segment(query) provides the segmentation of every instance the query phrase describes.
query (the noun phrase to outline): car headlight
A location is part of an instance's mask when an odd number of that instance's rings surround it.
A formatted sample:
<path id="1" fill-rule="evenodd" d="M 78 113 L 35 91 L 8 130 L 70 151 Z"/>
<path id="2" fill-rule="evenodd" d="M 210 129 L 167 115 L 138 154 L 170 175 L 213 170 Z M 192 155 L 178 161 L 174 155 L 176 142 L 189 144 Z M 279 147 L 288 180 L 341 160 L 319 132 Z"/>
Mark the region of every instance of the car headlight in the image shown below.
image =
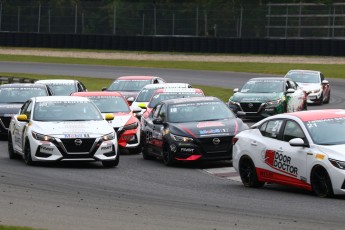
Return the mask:
<path id="1" fill-rule="evenodd" d="M 267 104 L 268 105 L 272 106 L 273 105 L 277 105 L 281 103 L 281 99 L 277 99 L 279 100 L 268 101 Z"/>
<path id="2" fill-rule="evenodd" d="M 107 134 L 103 136 L 102 137 L 103 141 L 106 141 L 115 139 L 115 134 L 114 133 L 110 133 L 108 134 Z"/>
<path id="3" fill-rule="evenodd" d="M 341 161 L 329 158 L 329 160 L 333 166 L 340 169 L 345 170 L 345 161 Z"/>
<path id="4" fill-rule="evenodd" d="M 125 125 L 122 130 L 129 130 L 136 129 L 138 126 L 138 122 L 135 122 L 128 125 Z"/>
<path id="5" fill-rule="evenodd" d="M 230 100 L 228 101 L 230 105 L 237 105 L 237 102 L 235 102 Z"/>
<path id="6" fill-rule="evenodd" d="M 318 93 L 322 90 L 320 89 L 314 89 L 316 90 L 311 90 L 310 93 Z"/>
<path id="7" fill-rule="evenodd" d="M 180 142 L 192 142 L 193 140 L 193 138 L 180 136 L 175 135 L 170 133 L 170 137 L 175 141 Z"/>
<path id="8" fill-rule="evenodd" d="M 56 139 L 55 138 L 47 135 L 42 134 L 32 131 L 32 135 L 34 139 L 42 141 L 48 141 L 52 142 Z"/>

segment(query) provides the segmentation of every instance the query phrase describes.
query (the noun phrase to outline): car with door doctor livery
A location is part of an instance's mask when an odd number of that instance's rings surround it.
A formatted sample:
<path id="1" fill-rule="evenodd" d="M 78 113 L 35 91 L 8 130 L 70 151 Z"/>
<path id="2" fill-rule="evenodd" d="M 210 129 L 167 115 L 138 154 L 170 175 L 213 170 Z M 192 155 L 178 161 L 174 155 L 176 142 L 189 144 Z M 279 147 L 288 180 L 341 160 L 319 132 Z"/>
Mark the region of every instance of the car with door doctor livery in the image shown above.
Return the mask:
<path id="1" fill-rule="evenodd" d="M 242 132 L 236 135 L 233 139 L 233 166 L 240 175 L 243 184 L 247 187 L 260 187 L 267 183 L 274 183 L 293 186 L 309 190 L 313 192 L 320 197 L 330 197 L 336 194 L 345 194 L 345 110 L 341 109 L 330 109 L 328 110 L 321 110 L 303 111 L 277 115 L 264 119 L 253 125 L 251 129 Z"/>
<path id="2" fill-rule="evenodd" d="M 308 103 L 321 105 L 324 103 L 329 103 L 330 99 L 331 91 L 331 87 L 328 80 L 326 80 L 324 75 L 323 73 L 319 71 L 307 70 L 291 70 L 284 76 L 293 80 L 308 94 L 307 101 Z"/>
<path id="3" fill-rule="evenodd" d="M 186 162 L 202 160 L 232 160 L 232 138 L 239 132 L 249 127 L 238 118 L 237 118 L 224 102 L 217 98 L 213 97 L 191 97 L 189 98 L 183 98 L 164 100 L 157 104 L 153 109 L 146 121 L 147 123 L 143 129 L 144 133 L 144 137 L 142 154 L 144 159 L 160 158 L 166 166 L 172 165 L 178 162 Z"/>
<path id="4" fill-rule="evenodd" d="M 96 105 L 87 98 L 72 96 L 55 96 L 51 97 L 34 97 L 24 103 L 18 114 L 14 116 L 11 121 L 8 133 L 8 152 L 11 159 L 22 156 L 27 165 L 32 165 L 38 162 L 73 161 L 101 161 L 104 167 L 113 167 L 118 165 L 119 161 L 118 146 L 116 133 L 112 127 L 108 124 L 107 120 L 111 120 L 115 117 L 111 114 L 107 114 L 104 119 Z"/>
<path id="5" fill-rule="evenodd" d="M 141 131 L 140 123 L 135 113 L 139 113 L 142 109 L 137 108 L 132 111 L 128 105 L 125 99 L 119 92 L 96 91 L 94 92 L 79 92 L 71 94 L 74 96 L 80 96 L 89 98 L 93 102 L 95 103 L 103 115 L 109 114 L 110 113 L 114 115 L 114 119 L 109 121 L 109 124 L 113 127 L 117 134 L 118 139 L 118 143 L 120 150 L 126 149 L 132 153 L 141 153 L 140 136 Z"/>
<path id="6" fill-rule="evenodd" d="M 228 104 L 231 109 L 236 113 L 241 111 L 242 115 L 240 116 L 247 118 L 263 118 L 277 114 L 296 111 L 307 110 L 307 95 L 293 80 L 286 78 L 252 78 L 244 84 L 244 86 L 240 89 L 234 89 L 234 93 L 232 97 L 230 97 Z"/>

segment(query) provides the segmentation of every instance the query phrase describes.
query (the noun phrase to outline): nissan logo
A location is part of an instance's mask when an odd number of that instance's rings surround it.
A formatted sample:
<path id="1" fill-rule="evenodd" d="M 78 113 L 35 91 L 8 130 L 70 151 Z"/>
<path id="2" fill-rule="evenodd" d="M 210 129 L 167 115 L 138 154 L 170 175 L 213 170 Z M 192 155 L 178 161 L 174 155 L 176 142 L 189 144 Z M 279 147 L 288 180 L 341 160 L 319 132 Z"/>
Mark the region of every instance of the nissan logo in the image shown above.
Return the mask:
<path id="1" fill-rule="evenodd" d="M 249 108 L 253 108 L 253 104 L 251 103 L 249 103 L 248 106 Z"/>
<path id="2" fill-rule="evenodd" d="M 214 144 L 217 145 L 220 143 L 220 139 L 218 138 L 214 138 L 213 141 Z"/>
<path id="3" fill-rule="evenodd" d="M 82 140 L 81 139 L 77 139 L 74 141 L 75 145 L 80 146 L 82 144 Z"/>

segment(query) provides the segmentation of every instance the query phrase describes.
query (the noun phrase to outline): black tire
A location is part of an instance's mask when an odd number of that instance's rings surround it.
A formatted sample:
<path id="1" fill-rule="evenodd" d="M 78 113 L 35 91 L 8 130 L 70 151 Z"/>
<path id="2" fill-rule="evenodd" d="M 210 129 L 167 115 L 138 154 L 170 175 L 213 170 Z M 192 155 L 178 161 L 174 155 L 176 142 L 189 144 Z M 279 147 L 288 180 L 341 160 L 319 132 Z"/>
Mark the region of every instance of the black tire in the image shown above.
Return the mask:
<path id="1" fill-rule="evenodd" d="M 330 100 L 330 90 L 327 97 L 327 100 L 323 103 L 328 104 L 329 104 Z"/>
<path id="2" fill-rule="evenodd" d="M 321 93 L 321 96 L 319 100 L 318 105 L 323 105 L 324 101 L 323 103 L 323 95 Z"/>
<path id="3" fill-rule="evenodd" d="M 8 148 L 9 158 L 12 159 L 18 159 L 19 157 L 19 155 L 15 153 L 13 146 L 12 138 L 10 133 L 8 133 Z"/>
<path id="4" fill-rule="evenodd" d="M 174 158 L 173 154 L 166 145 L 165 147 L 164 145 L 163 151 L 163 155 L 162 159 L 164 164 L 167 166 L 173 166 L 176 162 Z"/>
<path id="5" fill-rule="evenodd" d="M 118 152 L 117 155 L 115 159 L 113 160 L 106 161 L 102 161 L 102 163 L 103 167 L 110 168 L 118 166 L 120 158 L 120 154 Z"/>
<path id="6" fill-rule="evenodd" d="M 31 155 L 31 150 L 29 140 L 26 140 L 24 151 L 24 153 L 23 158 L 25 163 L 30 166 L 34 165 L 34 161 L 33 163 Z"/>
<path id="7" fill-rule="evenodd" d="M 303 105 L 303 109 L 301 110 L 306 111 L 307 109 L 307 101 L 305 101 L 305 103 Z"/>
<path id="8" fill-rule="evenodd" d="M 251 187 L 256 188 L 261 187 L 266 183 L 264 182 L 260 182 L 257 177 L 255 165 L 249 157 L 242 157 L 239 164 L 239 171 L 242 182 L 243 183 L 245 187 Z"/>
<path id="9" fill-rule="evenodd" d="M 323 198 L 329 197 L 333 197 L 334 193 L 333 192 L 332 184 L 329 176 L 327 172 L 323 167 L 319 166 L 318 166 L 312 170 L 311 175 L 311 182 L 312 188 L 315 194 L 320 197 Z"/>

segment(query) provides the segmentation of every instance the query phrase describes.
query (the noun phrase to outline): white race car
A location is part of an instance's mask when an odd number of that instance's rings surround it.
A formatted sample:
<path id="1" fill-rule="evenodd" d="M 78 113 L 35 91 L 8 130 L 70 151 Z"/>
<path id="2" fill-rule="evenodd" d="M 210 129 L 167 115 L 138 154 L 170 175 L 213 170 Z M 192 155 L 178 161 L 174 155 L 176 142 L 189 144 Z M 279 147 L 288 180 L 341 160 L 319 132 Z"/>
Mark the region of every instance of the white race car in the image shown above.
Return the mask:
<path id="1" fill-rule="evenodd" d="M 321 110 L 305 111 L 276 115 L 265 119 L 253 125 L 251 129 L 243 131 L 235 136 L 233 142 L 233 166 L 240 175 L 243 183 L 247 187 L 261 187 L 267 182 L 294 186 L 306 189 L 312 191 L 320 197 L 330 197 L 336 194 L 345 194 L 345 110 L 337 109 L 332 110 Z"/>
<path id="2" fill-rule="evenodd" d="M 107 120 L 115 119 L 112 114 L 107 114 L 105 120 L 95 104 L 88 99 L 83 97 L 67 96 L 58 96 L 50 97 L 35 97 L 25 102 L 18 114 L 13 117 L 10 123 L 8 134 L 8 149 L 10 159 L 22 155 L 26 164 L 31 165 L 39 161 L 101 161 L 104 167 L 113 167 L 118 165 L 119 161 L 118 146 L 116 134 L 114 130 L 109 124 Z"/>

